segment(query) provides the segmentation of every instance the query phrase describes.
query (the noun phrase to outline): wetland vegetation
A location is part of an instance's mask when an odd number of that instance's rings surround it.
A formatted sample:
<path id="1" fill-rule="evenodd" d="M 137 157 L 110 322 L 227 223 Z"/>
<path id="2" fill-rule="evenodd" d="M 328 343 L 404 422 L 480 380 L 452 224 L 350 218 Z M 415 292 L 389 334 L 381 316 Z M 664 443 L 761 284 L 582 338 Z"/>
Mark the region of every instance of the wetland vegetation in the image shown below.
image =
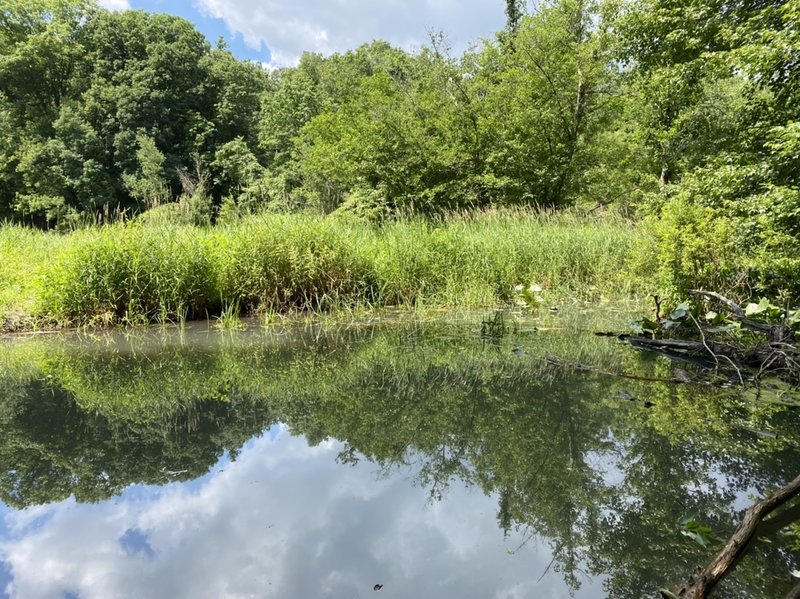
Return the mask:
<path id="1" fill-rule="evenodd" d="M 306 215 L 263 215 L 225 226 L 202 228 L 191 225 L 159 226 L 130 223 L 78 231 L 67 236 L 12 227 L 0 230 L 0 251 L 10 258 L 0 264 L 0 316 L 5 316 L 8 327 L 55 323 L 80 324 L 140 324 L 212 317 L 235 306 L 238 312 L 267 314 L 294 309 L 328 310 L 338 308 L 361 309 L 397 306 L 440 308 L 490 306 L 510 303 L 515 285 L 537 283 L 553 298 L 625 297 L 635 287 L 625 274 L 625 264 L 639 237 L 624 220 L 598 222 L 567 214 L 543 214 L 518 210 L 452 216 L 435 225 L 420 219 L 401 220 L 378 226 L 357 220 Z"/>
<path id="2" fill-rule="evenodd" d="M 533 283 L 579 293 L 593 286 L 625 298 L 633 291 L 659 292 L 678 302 L 692 288 L 712 289 L 742 300 L 759 293 L 794 301 L 798 296 L 798 156 L 797 0 L 734 4 L 688 0 L 554 0 L 532 8 L 517 0 L 506 1 L 507 27 L 456 57 L 439 34 L 414 53 L 377 41 L 331 57 L 306 53 L 297 66 L 268 71 L 256 63 L 237 60 L 222 42 L 213 47 L 187 20 L 164 14 L 106 11 L 90 0 L 8 0 L 0 11 L 0 215 L 11 223 L 0 234 L 0 302 L 7 328 L 56 321 L 152 322 L 244 311 L 343 305 L 429 304 L 481 305 L 502 302 L 514 285 Z M 528 211 L 557 211 L 573 209 L 572 217 L 538 217 Z M 64 235 L 33 233 L 16 225 L 72 233 Z"/>
<path id="3" fill-rule="evenodd" d="M 506 28 L 455 56 L 442 34 L 412 52 L 379 40 L 330 57 L 306 52 L 294 66 L 271 70 L 236 58 L 222 41 L 212 46 L 190 22 L 172 15 L 102 9 L 94 0 L 5 0 L 0 9 L 0 327 L 0 343 L 0 585 L 22 596 L 124 595 L 125 581 L 154 584 L 138 596 L 181 595 L 152 572 L 185 554 L 198 581 L 214 553 L 193 555 L 192 524 L 161 499 L 180 496 L 187 514 L 206 522 L 212 545 L 247 548 L 247 596 L 266 593 L 265 570 L 285 574 L 281 596 L 361 595 L 363 589 L 428 597 L 434 587 L 458 597 L 499 592 L 495 582 L 470 578 L 490 562 L 510 594 L 640 597 L 679 582 L 714 553 L 752 499 L 771 493 L 798 474 L 796 308 L 800 294 L 800 1 L 596 0 L 505 1 Z M 783 597 L 796 583 L 800 530 L 796 523 L 760 537 L 717 592 L 728 597 Z M 258 473 L 229 486 L 260 518 L 262 505 L 306 506 L 293 517 L 298 534 L 281 542 L 303 558 L 297 572 L 253 557 L 285 553 L 260 533 L 262 521 L 234 522 L 236 509 L 198 509 L 199 497 L 214 506 L 245 460 L 281 483 L 246 502 Z M 407 509 L 406 531 L 387 533 L 376 496 L 409 496 L 398 477 L 410 478 L 430 503 L 426 511 Z M 319 505 L 304 503 L 315 473 L 342 483 L 357 503 L 310 531 L 315 513 L 341 501 L 339 483 L 319 484 Z M 408 529 L 442 543 L 422 561 L 441 563 L 445 576 L 425 571 Z M 441 540 L 430 529 L 441 513 L 469 514 Z M 625 332 L 636 315 L 637 350 L 592 331 Z M 87 558 L 80 564 L 59 547 L 86 532 Z M 386 547 L 374 548 L 357 533 L 367 520 L 386 534 Z M 360 560 L 345 561 L 334 532 L 347 529 Z M 233 596 L 225 578 L 185 596 Z M 61 565 L 41 580 L 34 553 Z M 296 574 L 320 563 L 324 554 L 338 565 L 306 577 Z M 707 302 L 715 293 L 737 308 L 726 316 Z M 522 554 L 543 565 L 539 581 L 523 565 Z M 72 328 L 80 332 L 27 336 L 31 330 Z M 654 317 L 640 318 L 651 293 L 657 297 Z M 388 576 L 366 584 L 365 563 Z M 745 373 L 747 357 L 759 352 L 767 358 Z M 495 534 L 511 561 L 499 566 Z M 117 570 L 89 571 L 124 556 Z M 763 376 L 771 368 L 783 379 L 778 386 Z M 460 531 L 481 531 L 470 546 Z M 87 579 L 111 586 L 84 590 Z M 597 308 L 601 321 L 578 315 Z M 376 468 L 387 485 L 367 477 Z"/>

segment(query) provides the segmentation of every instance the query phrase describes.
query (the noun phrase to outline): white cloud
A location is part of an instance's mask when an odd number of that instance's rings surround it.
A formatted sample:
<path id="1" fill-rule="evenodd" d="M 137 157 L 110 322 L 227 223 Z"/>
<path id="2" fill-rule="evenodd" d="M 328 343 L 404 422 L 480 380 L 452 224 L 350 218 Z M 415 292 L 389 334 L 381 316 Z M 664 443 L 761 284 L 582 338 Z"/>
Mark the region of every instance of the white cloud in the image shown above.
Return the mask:
<path id="1" fill-rule="evenodd" d="M 112 11 L 122 11 L 131 9 L 131 6 L 129 0 L 99 0 L 99 3 L 102 7 Z"/>
<path id="2" fill-rule="evenodd" d="M 242 36 L 246 44 L 255 49 L 268 48 L 271 54 L 271 63 L 279 67 L 294 64 L 304 50 L 326 54 L 345 51 L 376 39 L 384 39 L 407 50 L 412 50 L 426 43 L 429 31 L 444 31 L 455 51 L 460 52 L 470 44 L 490 35 L 504 25 L 504 4 L 498 0 L 345 0 L 194 0 L 199 9 L 208 15 L 223 20 L 231 31 Z"/>
<path id="3" fill-rule="evenodd" d="M 281 431 L 276 438 L 262 437 L 244 449 L 235 463 L 223 463 L 200 481 L 159 487 L 133 487 L 117 498 L 95 505 L 78 504 L 73 500 L 17 512 L 6 510 L 0 530 L 0 559 L 11 569 L 10 596 L 43 599 L 73 594 L 84 599 L 158 597 L 191 598 L 376 597 L 371 585 L 385 584 L 380 596 L 386 599 L 405 597 L 569 597 L 561 577 L 553 572 L 537 582 L 552 557 L 546 543 L 528 545 L 512 556 L 505 552 L 521 542 L 516 534 L 505 540 L 495 519 L 497 497 L 486 497 L 479 489 L 453 484 L 442 504 L 426 504 L 427 490 L 409 484 L 407 471 L 379 478 L 374 465 L 344 466 L 334 463 L 341 446 L 332 442 L 309 448 L 304 440 Z M 575 597 L 592 597 L 600 593 L 601 580 L 594 580 L 583 588 Z M 138 539 L 143 547 L 126 546 L 124 539 Z"/>

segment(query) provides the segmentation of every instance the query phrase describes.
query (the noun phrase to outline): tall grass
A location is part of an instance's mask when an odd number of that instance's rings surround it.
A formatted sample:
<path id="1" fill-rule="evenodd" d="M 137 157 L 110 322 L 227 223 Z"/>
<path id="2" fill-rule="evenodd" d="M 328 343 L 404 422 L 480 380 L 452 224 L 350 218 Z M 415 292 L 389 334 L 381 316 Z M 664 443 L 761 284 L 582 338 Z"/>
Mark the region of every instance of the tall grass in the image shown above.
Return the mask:
<path id="1" fill-rule="evenodd" d="M 43 267 L 35 290 L 36 296 L 35 308 L 37 316 L 50 319 L 85 321 L 91 319 L 127 322 L 133 324 L 171 318 L 196 318 L 218 313 L 221 302 L 218 290 L 212 239 L 204 230 L 191 227 L 152 227 L 130 224 L 73 232 L 57 256 Z"/>
<path id="2" fill-rule="evenodd" d="M 0 229 L 0 309 L 18 311 L 42 321 L 132 323 L 203 318 L 222 314 L 223 307 L 237 306 L 246 313 L 362 306 L 371 307 L 392 305 L 477 307 L 501 304 L 509 299 L 514 284 L 535 282 L 555 295 L 601 293 L 619 297 L 630 292 L 625 266 L 637 235 L 623 220 L 589 220 L 570 214 L 544 215 L 528 211 L 493 211 L 475 214 L 453 215 L 436 223 L 412 218 L 379 226 L 345 218 L 304 215 L 264 215 L 213 228 L 136 223 L 81 230 L 62 237 L 8 226 Z"/>
<path id="3" fill-rule="evenodd" d="M 0 327 L 11 328 L 19 326 L 28 326 L 32 324 L 31 317 L 34 312 L 40 284 L 39 279 L 44 268 L 54 256 L 59 254 L 63 246 L 69 243 L 69 238 L 53 233 L 45 233 L 14 225 L 1 225 L 0 230 Z"/>

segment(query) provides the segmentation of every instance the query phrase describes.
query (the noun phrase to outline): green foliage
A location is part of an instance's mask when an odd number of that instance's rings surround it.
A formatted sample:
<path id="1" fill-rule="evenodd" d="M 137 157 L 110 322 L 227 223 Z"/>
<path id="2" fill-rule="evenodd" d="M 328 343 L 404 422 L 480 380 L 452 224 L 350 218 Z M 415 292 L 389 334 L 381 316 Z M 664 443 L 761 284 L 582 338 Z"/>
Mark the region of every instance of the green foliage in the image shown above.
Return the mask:
<path id="1" fill-rule="evenodd" d="M 13 329 L 33 326 L 30 318 L 34 311 L 37 281 L 43 268 L 62 248 L 66 238 L 55 234 L 38 232 L 20 226 L 8 225 L 0 228 L 0 254 L 3 258 L 0 262 L 0 323 L 3 328 Z"/>
<path id="2" fill-rule="evenodd" d="M 138 148 L 136 153 L 137 173 L 124 175 L 124 184 L 131 196 L 150 208 L 156 207 L 169 200 L 170 191 L 167 185 L 164 170 L 165 156 L 159 150 L 151 137 L 144 135 L 138 135 L 136 141 Z"/>
<path id="3" fill-rule="evenodd" d="M 636 237 L 625 222 L 593 222 L 566 215 L 548 217 L 525 211 L 499 212 L 450 217 L 436 226 L 419 219 L 384 222 L 381 227 L 340 213 L 329 217 L 275 214 L 231 218 L 213 228 L 196 226 L 196 213 L 185 211 L 182 203 L 168 203 L 144 213 L 133 223 L 83 230 L 60 237 L 0 228 L 0 253 L 10 287 L 0 293 L 10 310 L 49 321 L 97 322 L 129 321 L 136 314 L 149 321 L 220 314 L 223 305 L 238 304 L 243 312 L 297 308 L 326 309 L 357 305 L 489 306 L 511 301 L 517 282 L 534 280 L 556 295 L 626 294 L 632 285 L 623 271 Z M 48 252 L 29 250 L 39 239 Z"/>
<path id="4" fill-rule="evenodd" d="M 506 0 L 506 7 L 505 11 L 506 17 L 506 28 L 509 33 L 513 35 L 516 34 L 518 27 L 524 11 L 523 3 L 519 0 Z"/>
<path id="5" fill-rule="evenodd" d="M 659 287 L 680 293 L 695 285 L 745 296 L 750 288 L 774 295 L 782 290 L 797 295 L 800 266 L 796 257 L 798 248 L 796 180 L 798 176 L 793 125 L 800 107 L 790 91 L 798 85 L 789 64 L 800 48 L 792 19 L 797 10 L 795 2 L 755 4 L 700 3 L 693 0 L 639 1 L 623 6 L 618 19 L 620 55 L 635 63 L 630 80 L 636 96 L 632 113 L 641 130 L 640 136 L 664 189 L 652 195 L 646 208 L 663 222 L 653 225 L 655 249 L 650 252 Z"/>
<path id="6" fill-rule="evenodd" d="M 224 47 L 213 50 L 191 24 L 179 18 L 140 11 L 107 12 L 89 1 L 41 1 L 31 4 L 13 2 L 3 10 L 0 32 L 0 137 L 6 142 L 0 172 L 6 186 L 0 197 L 3 212 L 43 225 L 65 223 L 80 215 L 108 214 L 113 210 L 146 208 L 174 199 L 178 170 L 192 164 L 196 155 L 206 168 L 222 145 L 241 138 L 251 150 L 256 148 L 256 128 L 260 97 L 267 86 L 267 75 L 256 65 L 236 60 Z M 207 189 L 217 199 L 231 190 L 221 186 Z"/>
<path id="7" fill-rule="evenodd" d="M 606 101 L 615 87 L 608 71 L 605 36 L 592 28 L 593 7 L 580 3 L 562 2 L 520 21 L 513 49 L 500 42 L 488 43 L 482 51 L 452 59 L 441 38 L 433 37 L 431 48 L 424 49 L 404 71 L 378 69 L 358 82 L 358 91 L 318 115 L 304 129 L 299 155 L 304 187 L 325 211 L 337 207 L 351 192 L 369 187 L 380 191 L 391 210 L 434 213 L 456 208 L 519 204 L 565 205 L 574 201 L 585 182 L 584 173 L 599 160 L 592 143 L 600 125 L 606 120 L 614 103 Z"/>
<path id="8" fill-rule="evenodd" d="M 219 188 L 228 190 L 232 194 L 239 198 L 242 203 L 256 203 L 263 198 L 251 198 L 257 188 L 258 184 L 265 174 L 265 170 L 242 138 L 237 138 L 224 144 L 215 152 L 214 161 L 211 165 L 211 169 L 214 174 L 214 185 Z"/>
<path id="9" fill-rule="evenodd" d="M 541 306 L 544 301 L 540 294 L 543 289 L 537 284 L 533 283 L 529 285 L 518 284 L 513 289 L 513 297 L 516 304 L 527 308 L 529 311 L 534 312 Z"/>
<path id="10" fill-rule="evenodd" d="M 641 217 L 645 234 L 634 271 L 658 290 L 676 297 L 699 285 L 742 297 L 749 292 L 800 295 L 800 138 L 798 1 L 735 4 L 694 0 L 551 0 L 527 14 L 520 1 L 506 1 L 507 30 L 458 56 L 452 56 L 442 35 L 432 35 L 428 45 L 411 54 L 379 40 L 331 57 L 305 53 L 297 66 L 269 73 L 254 63 L 236 60 L 223 44 L 213 48 L 185 19 L 139 11 L 108 12 L 85 0 L 11 1 L 0 17 L 0 217 L 65 230 L 95 222 L 129 218 L 163 203 L 178 204 L 151 212 L 144 220 L 210 225 L 218 214 L 226 223 L 264 212 L 315 211 L 376 222 L 417 213 L 435 219 L 452 211 L 508 206 L 559 208 L 575 205 Z M 189 189 L 185 184 L 186 169 L 199 173 Z"/>
<path id="11" fill-rule="evenodd" d="M 294 140 L 304 125 L 320 112 L 321 104 L 320 95 L 313 80 L 303 70 L 289 70 L 282 74 L 277 90 L 266 94 L 264 98 L 259 127 L 259 142 L 262 150 L 268 158 L 269 163 L 279 166 L 285 164 L 291 156 L 294 145 Z"/>
<path id="12" fill-rule="evenodd" d="M 694 516 L 684 516 L 678 522 L 681 534 L 689 538 L 702 547 L 706 548 L 710 545 L 724 541 L 720 537 L 714 534 L 712 528 L 703 524 Z"/>
<path id="13" fill-rule="evenodd" d="M 239 317 L 240 309 L 237 301 L 223 306 L 220 314 L 217 318 L 217 327 L 223 330 L 241 330 L 246 327 Z"/>
<path id="14" fill-rule="evenodd" d="M 109 322 L 116 320 L 129 322 L 142 318 L 145 322 L 165 317 L 177 320 L 182 314 L 194 319 L 219 311 L 220 299 L 216 285 L 211 239 L 191 228 L 146 226 L 131 224 L 73 233 L 72 243 L 65 244 L 62 251 L 43 266 L 36 293 L 36 312 L 44 319 Z"/>

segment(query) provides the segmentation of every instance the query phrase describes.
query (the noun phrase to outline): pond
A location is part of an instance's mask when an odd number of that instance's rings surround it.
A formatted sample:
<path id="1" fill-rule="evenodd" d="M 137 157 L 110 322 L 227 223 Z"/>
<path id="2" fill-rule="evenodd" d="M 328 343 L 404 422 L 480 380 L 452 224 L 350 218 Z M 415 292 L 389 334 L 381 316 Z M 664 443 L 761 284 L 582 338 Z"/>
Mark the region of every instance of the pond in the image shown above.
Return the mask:
<path id="1" fill-rule="evenodd" d="M 342 324 L 299 322 L 221 332 L 206 325 L 91 334 L 77 333 L 5 339 L 0 346 L 0 593 L 23 598 L 193 597 L 396 598 L 646 597 L 686 577 L 717 554 L 720 545 L 703 546 L 682 533 L 681 518 L 692 517 L 727 538 L 752 500 L 786 483 L 800 472 L 798 411 L 743 397 L 730 390 L 672 382 L 676 368 L 689 369 L 592 331 L 625 329 L 629 318 L 625 310 L 594 313 L 577 308 L 535 319 L 520 316 L 444 315 L 437 319 L 393 316 Z M 792 587 L 800 556 L 782 536 L 757 544 L 718 590 L 718 597 L 783 597 Z"/>

